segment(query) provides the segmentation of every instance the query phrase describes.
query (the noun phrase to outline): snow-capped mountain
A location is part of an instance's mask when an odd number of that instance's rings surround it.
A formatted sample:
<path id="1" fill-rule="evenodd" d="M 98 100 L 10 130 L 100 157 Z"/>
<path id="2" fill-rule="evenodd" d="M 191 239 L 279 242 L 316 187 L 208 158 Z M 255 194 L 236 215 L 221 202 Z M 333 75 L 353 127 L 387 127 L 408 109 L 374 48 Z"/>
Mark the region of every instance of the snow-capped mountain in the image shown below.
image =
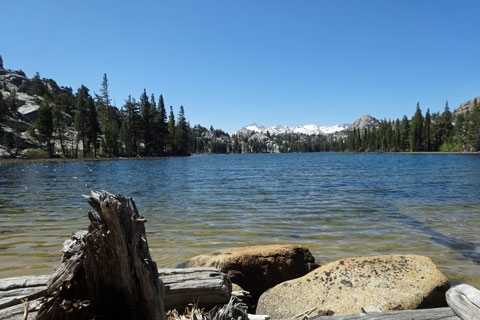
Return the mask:
<path id="1" fill-rule="evenodd" d="M 292 127 L 285 126 L 281 125 L 277 125 L 267 128 L 263 126 L 253 123 L 241 129 L 240 131 L 251 131 L 265 134 L 268 132 L 272 135 L 280 135 L 293 133 L 309 135 L 330 134 L 342 131 L 348 129 L 350 125 L 346 124 L 342 124 L 333 126 L 321 126 L 310 124 L 312 125 L 300 125 Z"/>

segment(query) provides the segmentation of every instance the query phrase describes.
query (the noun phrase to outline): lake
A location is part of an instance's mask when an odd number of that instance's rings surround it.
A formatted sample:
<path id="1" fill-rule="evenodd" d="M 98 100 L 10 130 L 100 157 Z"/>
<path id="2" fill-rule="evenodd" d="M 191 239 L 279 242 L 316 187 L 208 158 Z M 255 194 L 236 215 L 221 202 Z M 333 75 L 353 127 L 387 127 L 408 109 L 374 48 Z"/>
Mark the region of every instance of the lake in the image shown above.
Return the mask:
<path id="1" fill-rule="evenodd" d="M 135 198 L 139 212 L 147 218 L 146 226 L 151 254 L 159 267 L 173 267 L 192 256 L 228 247 L 274 243 L 296 243 L 308 247 L 318 262 L 322 263 L 353 256 L 401 253 L 429 256 L 453 283 L 464 282 L 480 286 L 480 156 L 455 154 L 355 154 L 314 153 L 310 154 L 270 154 L 208 155 L 150 160 L 124 160 L 79 162 L 0 163 L 0 277 L 51 273 L 59 263 L 61 245 L 75 230 L 87 229 L 89 205 L 82 195 L 94 190 L 106 190 Z"/>

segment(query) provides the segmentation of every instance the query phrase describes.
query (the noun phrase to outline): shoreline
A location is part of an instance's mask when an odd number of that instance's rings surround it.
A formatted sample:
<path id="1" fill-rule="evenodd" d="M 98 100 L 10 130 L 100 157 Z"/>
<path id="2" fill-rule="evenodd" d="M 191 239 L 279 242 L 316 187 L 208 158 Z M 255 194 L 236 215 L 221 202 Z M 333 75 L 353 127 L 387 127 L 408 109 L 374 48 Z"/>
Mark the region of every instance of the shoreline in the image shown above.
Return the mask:
<path id="1" fill-rule="evenodd" d="M 103 161 L 133 160 L 155 160 L 175 158 L 184 158 L 199 155 L 213 155 L 216 153 L 200 153 L 198 154 L 192 154 L 189 156 L 172 156 L 132 157 L 104 157 L 70 158 L 40 158 L 36 159 L 16 158 L 0 158 L 0 165 L 4 164 L 27 163 L 35 163 L 58 162 L 80 162 Z M 419 152 L 310 152 L 313 153 L 333 153 L 356 154 L 436 154 L 443 155 L 447 154 L 464 155 L 480 155 L 480 152 L 456 152 L 428 151 L 421 151 Z M 261 153 L 264 154 L 291 154 L 289 153 Z M 257 153 L 236 153 L 234 154 L 259 154 Z M 230 155 L 234 153 L 226 153 L 221 155 Z"/>

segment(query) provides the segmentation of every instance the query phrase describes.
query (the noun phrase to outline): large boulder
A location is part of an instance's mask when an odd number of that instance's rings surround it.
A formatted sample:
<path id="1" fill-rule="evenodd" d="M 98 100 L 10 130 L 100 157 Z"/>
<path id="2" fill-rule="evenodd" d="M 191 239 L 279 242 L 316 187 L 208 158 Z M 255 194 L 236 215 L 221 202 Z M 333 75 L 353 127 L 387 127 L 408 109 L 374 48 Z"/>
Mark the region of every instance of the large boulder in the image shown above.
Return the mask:
<path id="1" fill-rule="evenodd" d="M 185 262 L 185 267 L 214 267 L 223 272 L 226 273 L 231 282 L 237 284 L 245 290 L 250 292 L 255 300 L 264 292 L 268 289 L 282 282 L 303 276 L 318 266 L 314 262 L 314 258 L 308 249 L 295 245 L 260 245 L 255 246 L 225 249 L 220 250 L 207 254 L 194 257 Z"/>
<path id="2" fill-rule="evenodd" d="M 438 270 L 430 258 L 413 255 L 386 255 L 382 256 L 349 258 L 333 262 L 325 265 L 300 278 L 282 283 L 270 289 L 260 297 L 257 307 L 257 314 L 268 314 L 273 318 L 285 318 L 292 317 L 316 307 L 317 311 L 324 310 L 332 310 L 337 315 L 361 313 L 362 309 L 367 312 L 439 307 L 446 306 L 445 293 L 450 286 L 448 279 Z"/>

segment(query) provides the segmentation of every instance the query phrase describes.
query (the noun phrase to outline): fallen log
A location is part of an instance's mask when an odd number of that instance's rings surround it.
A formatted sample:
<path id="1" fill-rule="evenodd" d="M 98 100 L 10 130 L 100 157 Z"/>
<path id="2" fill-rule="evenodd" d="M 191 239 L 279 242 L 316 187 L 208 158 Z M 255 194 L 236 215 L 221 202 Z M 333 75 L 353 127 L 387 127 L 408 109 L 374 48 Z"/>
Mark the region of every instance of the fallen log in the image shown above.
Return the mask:
<path id="1" fill-rule="evenodd" d="M 214 306 L 228 303 L 231 295 L 231 283 L 225 274 L 214 268 L 186 268 L 184 269 L 159 269 L 159 276 L 166 288 L 164 302 L 166 310 L 176 309 L 180 311 L 192 303 L 201 308 L 209 308 Z"/>
<path id="2" fill-rule="evenodd" d="M 444 308 L 423 309 L 411 310 L 405 310 L 386 312 L 377 312 L 348 315 L 330 316 L 318 316 L 309 318 L 309 320 L 413 320 L 463 320 L 455 315 L 451 308 L 446 307 Z M 293 320 L 292 318 L 287 320 Z"/>
<path id="3" fill-rule="evenodd" d="M 128 199 L 120 195 L 113 195 L 105 191 L 97 193 L 93 191 L 89 199 L 89 203 L 97 213 L 88 212 L 90 223 L 88 232 L 78 232 L 64 243 L 62 263 L 48 282 L 46 299 L 38 311 L 36 319 L 157 319 L 162 320 L 166 319 L 163 304 L 164 287 L 158 276 L 156 264 L 151 258 L 145 232 L 145 219 L 140 216 L 132 198 Z"/>
<path id="4" fill-rule="evenodd" d="M 447 303 L 453 311 L 456 314 L 463 320 L 476 320 L 480 319 L 480 290 L 466 284 L 461 284 L 451 288 L 447 291 L 446 296 Z"/>
<path id="5" fill-rule="evenodd" d="M 207 308 L 228 303 L 231 295 L 231 284 L 226 275 L 214 268 L 207 268 L 164 269 L 158 269 L 158 273 L 165 286 L 165 293 L 164 300 L 165 310 L 176 309 L 181 312 L 190 304 L 195 304 L 202 308 Z M 46 295 L 47 283 L 50 276 L 27 276 L 25 277 L 19 277 L 0 279 L 0 319 L 5 319 L 1 317 L 3 310 L 12 306 L 21 305 L 25 298 L 32 302 Z M 38 304 L 31 304 L 29 309 L 31 319 L 38 309 Z M 16 309 L 18 314 L 23 309 L 23 305 Z"/>

